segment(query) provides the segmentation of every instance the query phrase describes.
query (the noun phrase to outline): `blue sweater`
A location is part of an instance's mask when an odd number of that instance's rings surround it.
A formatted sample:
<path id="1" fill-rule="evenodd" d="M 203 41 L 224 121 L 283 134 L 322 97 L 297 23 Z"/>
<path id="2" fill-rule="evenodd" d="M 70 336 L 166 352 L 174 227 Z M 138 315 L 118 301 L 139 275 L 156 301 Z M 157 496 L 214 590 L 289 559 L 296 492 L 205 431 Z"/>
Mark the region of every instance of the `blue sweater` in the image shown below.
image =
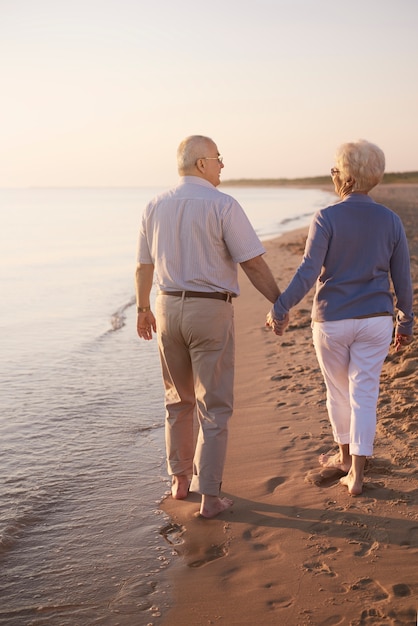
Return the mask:
<path id="1" fill-rule="evenodd" d="M 316 282 L 316 291 L 313 304 L 312 319 L 319 322 L 332 321 L 385 313 L 394 315 L 394 300 L 390 281 L 391 277 L 396 298 L 397 318 L 397 332 L 410 335 L 413 327 L 412 290 L 408 245 L 401 219 L 388 208 L 375 202 L 366 194 L 352 194 L 340 202 L 319 211 L 313 217 L 307 238 L 303 260 L 290 283 L 274 304 L 274 315 L 280 319 L 303 298 Z"/>

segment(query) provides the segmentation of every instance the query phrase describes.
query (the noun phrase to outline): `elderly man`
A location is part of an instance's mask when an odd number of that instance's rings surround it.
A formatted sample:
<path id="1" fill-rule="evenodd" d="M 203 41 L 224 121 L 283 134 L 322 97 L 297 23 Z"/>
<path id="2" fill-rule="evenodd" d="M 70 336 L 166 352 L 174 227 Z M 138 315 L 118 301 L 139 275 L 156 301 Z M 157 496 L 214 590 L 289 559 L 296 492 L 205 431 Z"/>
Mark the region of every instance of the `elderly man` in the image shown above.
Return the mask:
<path id="1" fill-rule="evenodd" d="M 200 516 L 210 519 L 233 505 L 232 500 L 219 496 L 226 454 L 228 423 L 233 411 L 234 347 L 233 298 L 239 295 L 238 268 L 239 263 L 254 286 L 273 304 L 281 293 L 262 255 L 266 252 L 242 208 L 234 198 L 217 190 L 224 165 L 216 145 L 209 137 L 194 135 L 183 140 L 178 149 L 177 156 L 180 179 L 178 186 L 151 200 L 143 213 L 139 236 L 136 277 L 137 311 L 137 330 L 139 337 L 150 341 L 153 332 L 157 334 L 165 391 L 167 468 L 172 478 L 172 498 L 185 499 L 189 490 L 201 494 Z M 155 317 L 150 308 L 150 294 L 155 274 L 157 290 Z M 194 435 L 194 418 L 196 414 L 199 426 L 196 443 Z"/>

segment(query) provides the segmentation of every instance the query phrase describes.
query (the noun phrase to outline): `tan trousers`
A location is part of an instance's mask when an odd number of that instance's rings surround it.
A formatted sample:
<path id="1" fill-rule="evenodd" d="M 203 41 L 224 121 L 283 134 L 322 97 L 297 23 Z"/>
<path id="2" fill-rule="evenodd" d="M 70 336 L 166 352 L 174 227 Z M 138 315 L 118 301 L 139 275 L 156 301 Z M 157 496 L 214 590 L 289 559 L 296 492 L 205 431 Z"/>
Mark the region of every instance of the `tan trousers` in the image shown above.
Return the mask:
<path id="1" fill-rule="evenodd" d="M 234 325 L 232 304 L 219 300 L 158 295 L 156 301 L 156 316 L 158 341 L 165 391 L 167 468 L 170 475 L 192 475 L 190 490 L 207 495 L 219 495 L 226 455 L 228 431 L 228 422 L 233 410 L 234 358 Z M 198 426 L 197 441 L 194 432 L 194 424 L 196 417 Z"/>

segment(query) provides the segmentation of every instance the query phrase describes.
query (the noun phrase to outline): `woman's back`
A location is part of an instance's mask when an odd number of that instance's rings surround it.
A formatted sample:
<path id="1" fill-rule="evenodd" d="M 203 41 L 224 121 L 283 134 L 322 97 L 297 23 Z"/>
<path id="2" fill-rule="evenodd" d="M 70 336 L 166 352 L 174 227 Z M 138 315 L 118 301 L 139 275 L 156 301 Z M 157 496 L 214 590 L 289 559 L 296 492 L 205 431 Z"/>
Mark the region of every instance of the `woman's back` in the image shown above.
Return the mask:
<path id="1" fill-rule="evenodd" d="M 322 266 L 318 280 L 314 306 L 314 318 L 318 321 L 327 321 L 380 313 L 393 314 L 393 298 L 390 288 L 389 276 L 393 264 L 402 275 L 409 270 L 409 260 L 405 236 L 401 221 L 397 215 L 387 208 L 374 202 L 370 197 L 364 194 L 352 194 L 341 202 L 318 212 L 313 220 L 306 247 L 306 253 L 317 257 L 321 260 Z"/>

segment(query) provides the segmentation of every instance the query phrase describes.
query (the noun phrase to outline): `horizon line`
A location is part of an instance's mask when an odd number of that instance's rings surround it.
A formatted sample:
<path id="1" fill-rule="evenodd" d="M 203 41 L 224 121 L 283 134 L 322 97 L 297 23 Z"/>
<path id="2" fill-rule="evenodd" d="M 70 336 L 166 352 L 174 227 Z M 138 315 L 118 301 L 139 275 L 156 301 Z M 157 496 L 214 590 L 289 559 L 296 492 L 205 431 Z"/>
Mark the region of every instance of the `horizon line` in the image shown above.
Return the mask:
<path id="1" fill-rule="evenodd" d="M 304 185 L 309 184 L 333 184 L 330 175 L 320 175 L 311 177 L 283 178 L 248 178 L 230 179 L 221 181 L 220 185 L 249 185 L 253 184 L 259 186 L 262 184 L 270 186 L 276 185 L 278 186 L 292 184 Z M 26 190 L 49 189 L 53 190 L 58 189 L 81 189 L 85 190 L 92 189 L 139 189 L 160 187 L 167 188 L 169 185 L 159 184 L 152 185 L 55 185 L 39 185 L 17 186 L 0 186 L 0 190 Z M 403 172 L 385 172 L 384 177 L 380 184 L 384 184 L 390 182 L 401 182 L 418 183 L 418 171 L 405 171 Z"/>

